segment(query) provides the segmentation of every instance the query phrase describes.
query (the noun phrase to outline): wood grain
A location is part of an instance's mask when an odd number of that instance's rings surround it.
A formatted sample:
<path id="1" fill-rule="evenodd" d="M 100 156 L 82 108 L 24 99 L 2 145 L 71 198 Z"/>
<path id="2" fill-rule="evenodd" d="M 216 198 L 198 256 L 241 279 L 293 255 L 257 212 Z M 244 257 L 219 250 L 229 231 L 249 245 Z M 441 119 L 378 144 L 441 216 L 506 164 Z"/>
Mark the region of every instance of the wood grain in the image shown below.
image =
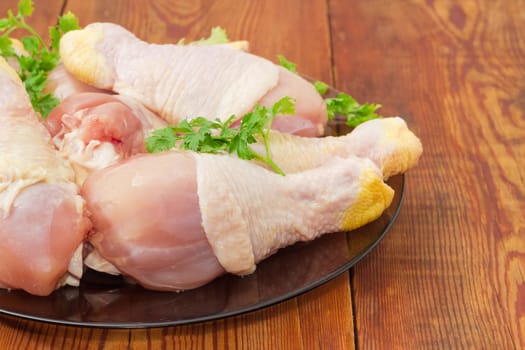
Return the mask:
<path id="1" fill-rule="evenodd" d="M 381 244 L 353 269 L 350 281 L 347 273 L 307 294 L 259 311 L 218 321 L 183 326 L 141 330 L 114 330 L 65 327 L 0 316 L 0 348 L 61 349 L 180 349 L 272 349 L 428 349 L 520 349 L 525 347 L 525 34 L 525 0 L 442 0 L 374 0 L 366 1 L 320 0 L 259 1 L 241 2 L 233 0 L 167 1 L 126 0 L 104 1 L 68 0 L 65 9 L 77 13 L 83 25 L 93 21 L 111 21 L 122 24 L 144 39 L 156 42 L 177 41 L 182 37 L 193 40 L 207 35 L 214 25 L 224 26 L 232 39 L 250 40 L 252 51 L 275 61 L 278 53 L 296 62 L 301 72 L 332 84 L 362 101 L 381 103 L 383 115 L 401 115 L 421 138 L 425 149 L 421 162 L 407 177 L 407 192 L 399 219 Z M 41 32 L 55 20 L 64 2 L 59 0 L 37 1 L 38 9 L 30 22 Z M 15 0 L 0 2 L 0 13 L 17 6 Z"/>
<path id="2" fill-rule="evenodd" d="M 333 1 L 330 7 L 336 81 L 339 88 L 352 92 L 362 100 L 382 102 L 385 115 L 399 114 L 406 118 L 423 141 L 425 152 L 419 167 L 408 175 L 408 193 L 401 216 L 384 243 L 355 269 L 353 280 L 358 347 L 362 349 L 450 348 L 509 349 L 525 348 L 525 289 L 524 164 L 525 120 L 524 116 L 525 44 L 522 28 L 525 5 L 523 1 L 377 1 L 362 2 Z"/>

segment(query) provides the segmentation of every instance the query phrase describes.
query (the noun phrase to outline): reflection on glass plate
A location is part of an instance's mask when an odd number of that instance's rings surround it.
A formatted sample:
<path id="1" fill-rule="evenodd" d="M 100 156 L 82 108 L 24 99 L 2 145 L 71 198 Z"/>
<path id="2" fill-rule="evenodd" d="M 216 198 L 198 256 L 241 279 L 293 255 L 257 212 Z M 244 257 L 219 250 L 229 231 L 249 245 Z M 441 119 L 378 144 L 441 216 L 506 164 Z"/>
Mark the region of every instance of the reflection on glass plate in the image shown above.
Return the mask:
<path id="1" fill-rule="evenodd" d="M 147 291 L 139 286 L 126 283 L 122 278 L 87 271 L 79 288 L 64 287 L 45 297 L 32 296 L 22 291 L 0 290 L 0 313 L 34 320 L 66 325 L 118 328 L 139 328 L 169 326 L 216 319 L 251 311 L 283 301 L 308 291 L 332 279 L 346 271 L 372 250 L 385 235 L 395 220 L 401 207 L 404 191 L 404 175 L 398 175 L 387 182 L 395 191 L 395 196 L 391 205 L 379 219 L 355 231 L 327 234 L 312 242 L 296 244 L 282 250 L 259 264 L 255 273 L 244 278 L 226 274 L 209 284 L 197 289 L 180 293 Z M 327 129 L 327 135 L 345 134 L 350 131 L 341 120 L 336 119 Z"/>

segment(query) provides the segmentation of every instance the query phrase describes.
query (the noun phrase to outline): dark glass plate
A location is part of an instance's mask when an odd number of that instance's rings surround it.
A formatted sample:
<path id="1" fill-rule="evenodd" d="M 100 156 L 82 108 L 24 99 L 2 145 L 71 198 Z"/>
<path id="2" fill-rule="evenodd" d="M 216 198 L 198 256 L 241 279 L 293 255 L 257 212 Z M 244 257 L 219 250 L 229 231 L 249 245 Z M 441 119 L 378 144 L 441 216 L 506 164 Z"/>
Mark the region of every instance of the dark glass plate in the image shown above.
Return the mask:
<path id="1" fill-rule="evenodd" d="M 284 301 L 308 291 L 332 279 L 346 271 L 371 251 L 385 235 L 395 221 L 401 207 L 404 193 L 404 175 L 397 175 L 387 182 L 396 192 L 391 206 L 377 220 L 357 230 L 327 234 L 311 242 L 299 243 L 281 250 L 258 265 L 255 273 L 245 277 L 225 275 L 200 288 L 180 293 L 148 291 L 139 286 L 126 283 L 122 278 L 101 274 L 88 269 L 79 288 L 64 287 L 45 297 L 34 296 L 19 290 L 12 291 L 0 290 L 0 313 L 33 320 L 65 325 L 116 328 L 141 328 L 170 326 L 218 319 L 251 311 Z M 338 118 L 327 127 L 327 134 L 332 135 L 344 134 L 350 131 Z"/>

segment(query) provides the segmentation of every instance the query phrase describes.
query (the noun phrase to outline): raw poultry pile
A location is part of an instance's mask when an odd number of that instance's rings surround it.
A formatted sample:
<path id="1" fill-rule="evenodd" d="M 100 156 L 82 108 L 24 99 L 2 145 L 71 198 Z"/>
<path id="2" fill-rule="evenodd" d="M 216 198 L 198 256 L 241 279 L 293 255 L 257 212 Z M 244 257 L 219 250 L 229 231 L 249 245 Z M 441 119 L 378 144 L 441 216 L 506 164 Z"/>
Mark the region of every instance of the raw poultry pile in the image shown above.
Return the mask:
<path id="1" fill-rule="evenodd" d="M 207 45 L 151 44 L 141 40 L 119 25 L 95 22 L 80 30 L 62 30 L 59 61 L 49 75 L 44 90 L 60 100 L 45 119 L 34 110 L 34 94 L 28 93 L 24 66 L 4 50 L 0 62 L 0 288 L 21 289 L 36 295 L 47 295 L 64 284 L 77 285 L 86 266 L 106 273 L 126 275 L 144 287 L 157 290 L 180 291 L 198 287 L 225 273 L 244 275 L 254 272 L 256 264 L 281 248 L 302 241 L 309 241 L 326 233 L 354 229 L 378 218 L 391 203 L 394 191 L 384 182 L 388 177 L 405 172 L 417 163 L 422 151 L 421 143 L 400 117 L 367 120 L 345 136 L 322 137 L 330 113 L 325 100 L 310 82 L 267 60 L 226 44 Z M 31 53 L 27 44 L 17 52 L 18 58 Z"/>

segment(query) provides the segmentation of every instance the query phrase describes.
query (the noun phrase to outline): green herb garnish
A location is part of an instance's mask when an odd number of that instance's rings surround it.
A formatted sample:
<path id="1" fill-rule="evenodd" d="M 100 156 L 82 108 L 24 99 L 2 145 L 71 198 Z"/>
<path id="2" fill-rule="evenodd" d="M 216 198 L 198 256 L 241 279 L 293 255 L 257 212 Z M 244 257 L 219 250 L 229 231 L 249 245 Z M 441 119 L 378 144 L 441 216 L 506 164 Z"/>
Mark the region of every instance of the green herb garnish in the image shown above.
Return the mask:
<path id="1" fill-rule="evenodd" d="M 295 63 L 289 61 L 282 55 L 278 55 L 279 63 L 280 61 L 281 66 L 293 73 L 296 74 L 297 74 L 296 65 Z"/>
<path id="2" fill-rule="evenodd" d="M 340 114 L 346 116 L 346 123 L 348 126 L 355 127 L 360 124 L 369 120 L 379 118 L 381 117 L 374 112 L 382 106 L 378 104 L 360 104 L 352 97 L 344 93 L 340 93 L 336 98 L 325 98 L 327 108 L 328 118 L 329 120 L 333 119 L 336 114 Z"/>
<path id="3" fill-rule="evenodd" d="M 285 174 L 270 157 L 269 135 L 272 123 L 277 115 L 287 115 L 295 113 L 295 101 L 289 97 L 284 97 L 268 109 L 264 106 L 256 105 L 253 111 L 242 117 L 239 128 L 231 128 L 232 124 L 236 118 L 232 116 L 222 123 L 219 119 L 211 120 L 201 117 L 190 120 L 184 120 L 175 125 L 156 130 L 146 140 L 146 147 L 149 153 L 161 152 L 176 147 L 183 149 L 206 153 L 235 153 L 239 158 L 247 160 L 255 159 L 268 165 L 277 173 L 283 175 Z M 254 151 L 250 145 L 257 142 L 257 138 L 262 138 L 265 149 L 265 156 Z"/>
<path id="4" fill-rule="evenodd" d="M 329 89 L 329 87 L 326 83 L 319 81 L 315 81 L 313 84 L 319 94 L 322 95 L 326 94 Z"/>
<path id="5" fill-rule="evenodd" d="M 229 39 L 225 30 L 218 26 L 212 28 L 209 37 L 200 39 L 189 43 L 189 45 L 196 45 L 205 46 L 221 44 L 225 44 L 229 42 Z M 183 38 L 176 43 L 179 45 L 185 45 L 185 39 Z"/>
<path id="6" fill-rule="evenodd" d="M 41 114 L 42 117 L 46 117 L 49 113 L 60 101 L 52 94 L 45 94 L 44 90 L 47 83 L 47 77 L 50 71 L 54 69 L 58 63 L 59 59 L 59 42 L 61 37 L 70 30 L 79 29 L 78 20 L 73 14 L 69 12 L 58 18 L 58 22 L 55 27 L 51 27 L 49 31 L 51 39 L 51 45 L 48 47 L 42 38 L 31 26 L 26 23 L 26 18 L 31 16 L 34 11 L 33 0 L 20 0 L 18 4 L 18 11 L 15 16 L 12 10 L 8 10 L 7 14 L 7 18 L 0 19 L 0 54 L 7 59 L 12 57 L 16 59 L 20 69 L 18 73 L 21 79 L 24 83 L 34 109 Z M 21 38 L 25 53 L 16 53 L 10 35 L 17 30 L 23 30 L 29 34 Z"/>
<path id="7" fill-rule="evenodd" d="M 347 119 L 346 124 L 351 127 L 355 127 L 362 123 L 372 119 L 380 118 L 382 117 L 374 112 L 382 106 L 378 104 L 370 104 L 366 103 L 362 105 L 357 102 L 354 98 L 345 93 L 340 93 L 336 98 L 325 98 L 325 102 L 327 107 L 328 120 L 332 120 L 336 114 L 344 115 Z M 278 55 L 280 64 L 285 68 L 297 75 L 296 64 L 287 60 L 283 55 Z M 319 94 L 324 95 L 328 92 L 329 87 L 326 83 L 319 81 L 315 81 L 313 84 Z"/>

